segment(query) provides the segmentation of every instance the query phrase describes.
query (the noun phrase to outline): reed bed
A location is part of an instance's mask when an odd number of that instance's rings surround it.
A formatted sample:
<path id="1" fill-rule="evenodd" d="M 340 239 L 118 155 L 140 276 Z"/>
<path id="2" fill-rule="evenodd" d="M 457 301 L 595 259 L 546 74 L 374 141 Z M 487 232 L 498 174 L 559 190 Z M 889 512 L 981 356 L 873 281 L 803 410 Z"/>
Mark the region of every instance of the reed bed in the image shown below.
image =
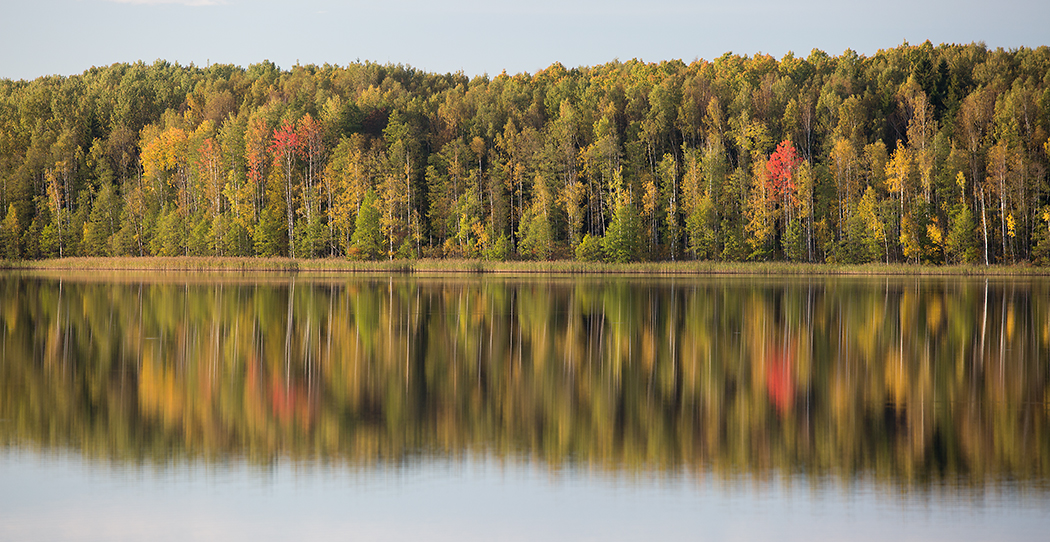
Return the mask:
<path id="1" fill-rule="evenodd" d="M 463 259 L 439 259 L 360 261 L 341 259 L 306 259 L 243 257 L 78 257 L 44 260 L 0 261 L 0 268 L 15 270 L 126 271 L 172 272 L 331 272 L 335 273 L 498 274 L 562 274 L 681 275 L 746 275 L 769 276 L 814 275 L 875 276 L 1049 276 L 1050 268 L 1020 264 L 1006 266 L 882 264 L 847 265 L 780 262 L 727 262 L 687 261 L 641 262 L 620 264 L 571 261 L 494 261 Z"/>

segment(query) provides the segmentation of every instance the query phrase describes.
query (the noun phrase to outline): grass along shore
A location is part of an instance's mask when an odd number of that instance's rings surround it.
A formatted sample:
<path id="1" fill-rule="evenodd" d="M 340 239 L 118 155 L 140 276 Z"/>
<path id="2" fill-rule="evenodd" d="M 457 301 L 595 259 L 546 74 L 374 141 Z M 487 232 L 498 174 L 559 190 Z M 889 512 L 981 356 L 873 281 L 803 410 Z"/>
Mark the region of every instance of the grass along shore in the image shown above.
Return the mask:
<path id="1" fill-rule="evenodd" d="M 941 266 L 902 264 L 875 264 L 852 265 L 779 262 L 714 262 L 704 261 L 642 262 L 622 264 L 570 261 L 497 261 L 454 259 L 435 259 L 376 261 L 357 261 L 342 259 L 306 259 L 243 257 L 84 257 L 40 260 L 0 261 L 0 269 L 23 270 L 200 272 L 297 272 L 400 273 L 434 274 L 449 273 L 558 274 L 712 275 L 851 275 L 938 276 L 1050 276 L 1050 268 L 1026 265 L 991 266 L 975 265 L 957 265 Z"/>

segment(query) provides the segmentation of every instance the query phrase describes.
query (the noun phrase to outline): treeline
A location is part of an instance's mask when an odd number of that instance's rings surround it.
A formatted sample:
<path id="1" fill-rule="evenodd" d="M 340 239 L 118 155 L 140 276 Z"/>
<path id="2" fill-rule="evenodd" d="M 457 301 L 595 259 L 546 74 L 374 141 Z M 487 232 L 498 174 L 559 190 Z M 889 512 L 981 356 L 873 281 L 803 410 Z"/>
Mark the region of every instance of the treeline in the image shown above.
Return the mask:
<path id="1" fill-rule="evenodd" d="M 394 65 L 297 66 L 285 72 L 274 65 L 185 67 L 163 61 L 97 67 L 77 76 L 0 82 L 0 206 L 3 255 L 6 259 L 109 255 L 185 255 L 383 258 L 460 257 L 500 259 L 663 260 L 683 259 L 848 262 L 998 263 L 1050 261 L 1050 195 L 1047 182 L 1050 129 L 1050 49 L 991 50 L 981 44 L 932 46 L 903 45 L 866 58 L 849 50 L 835 58 L 815 49 L 807 58 L 725 55 L 712 61 L 620 62 L 570 70 L 557 63 L 535 74 L 488 76 L 438 75 Z"/>

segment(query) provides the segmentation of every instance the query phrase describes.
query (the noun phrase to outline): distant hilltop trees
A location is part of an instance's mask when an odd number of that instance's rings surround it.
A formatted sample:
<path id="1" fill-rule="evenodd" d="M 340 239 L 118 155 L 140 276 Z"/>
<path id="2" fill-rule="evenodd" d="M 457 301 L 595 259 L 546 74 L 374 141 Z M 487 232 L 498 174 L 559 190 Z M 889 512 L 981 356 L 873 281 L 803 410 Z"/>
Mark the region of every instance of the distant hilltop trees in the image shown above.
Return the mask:
<path id="1" fill-rule="evenodd" d="M 183 255 L 384 258 L 453 257 L 501 259 L 662 260 L 682 259 L 847 262 L 983 263 L 1050 262 L 1050 49 L 991 50 L 981 44 L 934 46 L 928 42 L 885 50 L 867 58 L 850 51 L 834 58 L 816 49 L 805 58 L 725 55 L 712 61 L 622 62 L 572 69 L 556 64 L 535 74 L 474 77 L 432 74 L 406 67 L 371 63 L 279 69 L 274 65 L 186 67 L 162 61 L 94 68 L 76 76 L 0 82 L 0 259 L 43 258 L 82 255 Z"/>

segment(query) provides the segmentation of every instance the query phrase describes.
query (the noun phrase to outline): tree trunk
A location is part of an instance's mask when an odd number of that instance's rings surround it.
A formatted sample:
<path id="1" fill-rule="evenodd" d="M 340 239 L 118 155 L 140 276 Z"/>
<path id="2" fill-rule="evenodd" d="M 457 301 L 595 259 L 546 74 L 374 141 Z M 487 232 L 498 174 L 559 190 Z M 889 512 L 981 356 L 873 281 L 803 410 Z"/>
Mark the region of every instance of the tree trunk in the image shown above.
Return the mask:
<path id="1" fill-rule="evenodd" d="M 980 191 L 982 223 L 982 227 L 984 242 L 984 253 L 985 265 L 989 266 L 988 245 L 987 220 L 986 215 L 985 195 L 983 188 Z"/>
<path id="2" fill-rule="evenodd" d="M 287 228 L 289 247 L 289 254 L 291 258 L 295 259 L 294 246 L 294 240 L 293 229 L 294 223 L 292 199 L 292 172 L 291 157 L 286 157 L 285 173 L 286 189 L 286 206 Z"/>

